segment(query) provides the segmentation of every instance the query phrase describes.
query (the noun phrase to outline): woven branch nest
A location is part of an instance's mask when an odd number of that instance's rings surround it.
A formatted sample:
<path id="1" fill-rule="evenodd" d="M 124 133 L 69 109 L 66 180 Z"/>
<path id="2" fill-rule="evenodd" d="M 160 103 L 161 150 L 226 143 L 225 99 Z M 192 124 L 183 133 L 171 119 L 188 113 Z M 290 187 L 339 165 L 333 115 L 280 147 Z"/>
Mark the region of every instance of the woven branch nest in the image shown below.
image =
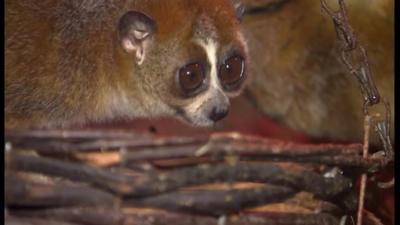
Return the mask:
<path id="1" fill-rule="evenodd" d="M 8 221 L 13 221 L 17 224 L 131 224 L 217 224 L 338 224 L 342 216 L 353 213 L 357 206 L 357 194 L 354 188 L 354 180 L 369 168 L 379 165 L 380 161 L 373 159 L 362 159 L 362 144 L 341 145 L 331 144 L 300 144 L 242 135 L 237 133 L 217 133 L 204 137 L 156 137 L 129 132 L 92 130 L 93 131 L 72 131 L 50 130 L 48 131 L 6 131 L 6 177 L 5 191 Z"/>

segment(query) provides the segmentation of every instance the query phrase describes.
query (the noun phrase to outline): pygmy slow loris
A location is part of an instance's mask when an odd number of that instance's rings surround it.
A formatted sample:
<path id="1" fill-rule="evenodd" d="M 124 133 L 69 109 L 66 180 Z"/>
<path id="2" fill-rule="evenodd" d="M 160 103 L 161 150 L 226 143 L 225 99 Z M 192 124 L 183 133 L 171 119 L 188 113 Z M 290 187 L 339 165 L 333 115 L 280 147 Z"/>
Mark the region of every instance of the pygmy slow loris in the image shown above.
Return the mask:
<path id="1" fill-rule="evenodd" d="M 6 0 L 5 67 L 5 112 L 6 128 L 39 127 L 53 127 L 119 118 L 151 117 L 156 116 L 174 116 L 197 126 L 208 126 L 221 119 L 227 114 L 229 106 L 229 98 L 238 95 L 243 88 L 246 80 L 247 48 L 239 26 L 243 8 L 236 0 L 204 0 L 200 1 L 188 0 L 124 0 L 118 1 L 94 0 Z"/>

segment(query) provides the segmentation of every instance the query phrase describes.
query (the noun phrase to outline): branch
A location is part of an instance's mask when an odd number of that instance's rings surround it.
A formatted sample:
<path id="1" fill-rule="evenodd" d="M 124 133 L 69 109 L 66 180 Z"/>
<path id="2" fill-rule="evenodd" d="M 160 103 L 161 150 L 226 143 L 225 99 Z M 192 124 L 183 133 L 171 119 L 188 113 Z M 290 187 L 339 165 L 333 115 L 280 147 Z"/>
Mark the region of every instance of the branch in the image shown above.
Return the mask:
<path id="1" fill-rule="evenodd" d="M 93 167 L 64 162 L 57 160 L 29 156 L 11 155 L 6 162 L 8 168 L 19 171 L 33 172 L 37 172 L 45 175 L 63 177 L 74 181 L 85 182 L 99 188 L 126 196 L 136 196 L 141 197 L 158 194 L 184 187 L 217 182 L 223 182 L 228 180 L 247 182 L 269 183 L 279 185 L 283 185 L 300 190 L 304 190 L 312 193 L 319 197 L 327 199 L 335 196 L 351 188 L 351 180 L 339 175 L 333 178 L 327 178 L 312 172 L 306 171 L 295 173 L 290 173 L 279 167 L 270 163 L 239 163 L 233 166 L 224 164 L 216 165 L 201 166 L 181 169 L 169 172 L 151 172 L 141 177 L 134 178 L 101 170 Z"/>
<path id="2" fill-rule="evenodd" d="M 98 205 L 113 206 L 116 200 L 111 194 L 81 185 L 73 185 L 65 183 L 51 184 L 45 184 L 34 182 L 30 182 L 25 179 L 17 178 L 16 174 L 9 175 L 11 176 L 6 177 L 5 184 L 5 202 L 8 207 L 51 207 L 74 206 L 78 205 L 81 206 L 94 206 Z"/>
<path id="3" fill-rule="evenodd" d="M 191 215 L 185 214 L 160 211 L 155 210 L 144 213 L 137 209 L 126 209 L 124 213 L 116 210 L 105 210 L 101 208 L 63 208 L 59 209 L 36 210 L 34 211 L 26 210 L 19 210 L 13 213 L 17 216 L 38 217 L 48 219 L 52 219 L 88 225 L 111 225 L 115 224 L 126 225 L 163 225 L 167 224 L 182 225 L 214 225 L 218 224 L 218 218 L 212 217 Z M 227 217 L 227 224 L 232 225 L 261 225 L 265 224 L 272 225 L 338 225 L 338 219 L 326 213 L 314 214 L 286 213 L 277 213 L 265 213 L 254 215 L 248 214 L 234 215 Z"/>
<path id="4" fill-rule="evenodd" d="M 143 207 L 151 207 L 167 209 L 175 211 L 194 213 L 205 215 L 212 215 L 219 216 L 231 213 L 238 212 L 244 208 L 257 206 L 269 203 L 280 202 L 291 197 L 297 192 L 292 189 L 280 186 L 267 185 L 262 187 L 244 189 L 222 190 L 198 190 L 187 192 L 178 192 L 163 194 L 138 200 L 136 199 L 128 199 L 124 202 L 124 206 Z"/>
<path id="5" fill-rule="evenodd" d="M 123 193 L 130 192 L 130 189 L 128 177 L 112 173 L 107 171 L 84 165 L 80 165 L 75 163 L 70 163 L 46 158 L 21 155 L 11 155 L 6 158 L 6 168 L 12 170 L 29 172 L 40 173 L 46 175 L 66 178 L 75 181 L 88 183 L 99 188 L 116 193 Z"/>
<path id="6" fill-rule="evenodd" d="M 50 220 L 43 219 L 37 218 L 20 218 L 12 216 L 7 216 L 5 219 L 5 224 L 8 225 L 44 225 L 42 224 L 51 225 L 79 225 L 60 221 Z"/>

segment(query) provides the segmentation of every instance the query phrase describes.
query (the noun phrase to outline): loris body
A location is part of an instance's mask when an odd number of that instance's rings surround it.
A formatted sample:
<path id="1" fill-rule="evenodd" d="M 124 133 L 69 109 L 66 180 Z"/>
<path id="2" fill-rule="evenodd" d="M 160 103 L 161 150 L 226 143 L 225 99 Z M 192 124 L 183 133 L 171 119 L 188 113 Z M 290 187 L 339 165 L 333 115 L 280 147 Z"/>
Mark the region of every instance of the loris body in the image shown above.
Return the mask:
<path id="1" fill-rule="evenodd" d="M 88 122 L 124 118 L 163 116 L 172 116 L 180 118 L 194 125 L 205 126 L 212 124 L 226 115 L 229 107 L 229 97 L 236 96 L 242 89 L 246 79 L 245 72 L 247 51 L 239 26 L 240 6 L 231 0 L 123 0 L 119 1 L 91 0 L 41 0 L 6 0 L 6 50 L 5 107 L 6 128 L 24 127 L 63 126 Z"/>
<path id="2" fill-rule="evenodd" d="M 300 1 L 286 1 L 282 6 L 272 13 L 248 15 L 244 20 L 245 34 L 249 44 L 250 60 L 251 64 L 249 68 L 254 79 L 248 86 L 252 98 L 263 112 L 294 129 L 319 138 L 328 138 L 332 140 L 351 141 L 363 141 L 364 118 L 362 109 L 363 100 L 357 79 L 350 74 L 340 59 L 339 47 L 332 19 L 322 11 L 320 2 L 313 0 L 304 0 Z M 348 10 L 349 22 L 358 38 L 361 45 L 367 49 L 373 78 L 382 97 L 387 95 L 391 104 L 392 132 L 394 123 L 394 32 L 393 25 L 394 21 L 393 0 L 374 0 L 366 4 L 362 1 L 352 0 L 347 0 L 346 5 Z M 369 110 L 372 115 L 377 111 L 385 116 L 385 111 L 380 107 L 374 107 Z M 379 144 L 376 136 L 371 142 Z M 393 141 L 395 135 L 391 132 Z"/>

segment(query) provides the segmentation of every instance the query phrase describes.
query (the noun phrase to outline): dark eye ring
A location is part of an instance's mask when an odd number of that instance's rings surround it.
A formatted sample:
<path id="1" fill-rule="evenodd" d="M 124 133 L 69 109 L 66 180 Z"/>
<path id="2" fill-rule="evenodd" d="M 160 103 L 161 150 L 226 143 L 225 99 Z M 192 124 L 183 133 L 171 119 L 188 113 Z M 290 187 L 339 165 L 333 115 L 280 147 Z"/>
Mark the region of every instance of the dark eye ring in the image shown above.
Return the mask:
<path id="1" fill-rule="evenodd" d="M 197 94 L 198 90 L 203 86 L 205 79 L 205 74 L 203 66 L 199 63 L 190 63 L 180 68 L 178 72 L 178 82 L 181 89 L 185 95 L 191 96 Z"/>
<path id="2" fill-rule="evenodd" d="M 229 91 L 229 90 L 233 90 L 238 88 L 244 79 L 245 75 L 245 63 L 244 58 L 238 55 L 234 55 L 225 60 L 223 64 L 220 67 L 218 76 L 219 76 L 220 81 L 223 88 Z"/>

